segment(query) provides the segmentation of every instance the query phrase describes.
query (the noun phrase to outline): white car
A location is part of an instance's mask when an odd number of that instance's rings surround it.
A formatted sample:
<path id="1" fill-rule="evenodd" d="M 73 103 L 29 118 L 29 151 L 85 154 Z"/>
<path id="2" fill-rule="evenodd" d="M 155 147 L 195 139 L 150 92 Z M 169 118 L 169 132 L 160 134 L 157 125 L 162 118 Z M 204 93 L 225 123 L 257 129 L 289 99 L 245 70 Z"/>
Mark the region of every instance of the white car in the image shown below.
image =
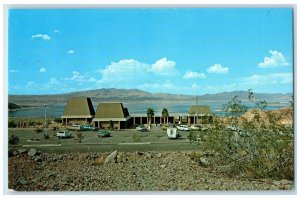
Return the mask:
<path id="1" fill-rule="evenodd" d="M 198 130 L 203 131 L 209 130 L 208 129 L 208 128 L 202 125 L 198 125 L 200 124 L 196 125 L 192 125 L 191 127 L 191 130 L 200 131 Z"/>
<path id="2" fill-rule="evenodd" d="M 178 128 L 176 129 L 183 131 L 190 131 L 191 129 L 189 126 L 185 125 L 180 125 L 175 127 Z"/>
<path id="3" fill-rule="evenodd" d="M 192 125 L 191 128 L 191 130 L 195 130 L 198 131 L 202 129 L 202 126 L 200 125 Z"/>
<path id="4" fill-rule="evenodd" d="M 58 131 L 56 135 L 57 135 L 57 137 L 61 139 L 62 138 L 71 138 L 72 137 L 72 133 L 71 133 L 67 131 Z"/>
<path id="5" fill-rule="evenodd" d="M 144 125 L 138 125 L 140 126 L 136 127 L 136 130 L 141 131 L 146 130 L 144 129 L 148 130 L 147 129 Z"/>

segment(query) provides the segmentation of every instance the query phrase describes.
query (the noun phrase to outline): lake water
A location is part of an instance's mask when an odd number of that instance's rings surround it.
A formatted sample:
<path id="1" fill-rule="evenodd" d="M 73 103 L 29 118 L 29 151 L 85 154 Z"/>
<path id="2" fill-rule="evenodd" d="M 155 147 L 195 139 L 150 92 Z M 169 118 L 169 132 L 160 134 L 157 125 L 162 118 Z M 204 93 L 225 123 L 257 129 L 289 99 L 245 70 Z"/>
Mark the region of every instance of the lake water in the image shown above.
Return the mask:
<path id="1" fill-rule="evenodd" d="M 191 106 L 196 104 L 192 102 L 176 102 L 160 103 L 146 102 L 141 103 L 123 103 L 123 107 L 127 107 L 130 114 L 145 114 L 148 107 L 154 108 L 155 113 L 161 113 L 162 108 L 167 108 L 169 113 L 169 114 L 176 113 L 187 113 L 190 107 Z M 9 112 L 8 115 L 10 117 L 44 117 L 45 112 L 43 106 L 39 107 L 33 107 L 33 108 L 14 111 Z M 58 117 L 60 118 L 63 114 L 65 105 L 48 105 L 47 112 L 46 111 L 47 117 Z M 204 103 L 198 103 L 198 105 L 205 105 L 209 106 L 212 112 L 218 115 L 223 115 L 224 112 L 217 111 L 221 109 L 223 104 L 227 102 L 206 102 Z M 281 106 L 268 106 L 267 109 L 272 110 L 279 108 Z M 253 105 L 248 103 L 243 103 L 250 108 L 253 108 Z M 289 105 L 287 102 L 282 105 L 287 106 Z M 97 106 L 94 106 L 95 111 L 97 110 Z"/>

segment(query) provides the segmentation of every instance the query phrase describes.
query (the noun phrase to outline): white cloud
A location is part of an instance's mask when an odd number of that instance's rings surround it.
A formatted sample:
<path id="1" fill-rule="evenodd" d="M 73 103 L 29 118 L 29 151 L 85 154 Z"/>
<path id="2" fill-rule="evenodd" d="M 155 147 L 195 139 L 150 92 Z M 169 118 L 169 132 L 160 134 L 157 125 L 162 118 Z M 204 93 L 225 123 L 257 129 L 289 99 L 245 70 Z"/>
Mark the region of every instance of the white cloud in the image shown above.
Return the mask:
<path id="1" fill-rule="evenodd" d="M 269 52 L 271 55 L 271 57 L 265 57 L 263 62 L 258 64 L 259 67 L 262 68 L 267 68 L 279 66 L 286 66 L 290 64 L 286 61 L 286 60 L 282 53 L 278 51 L 274 50 L 275 51 L 269 50 Z"/>
<path id="2" fill-rule="evenodd" d="M 256 74 L 249 77 L 243 78 L 243 84 L 254 85 L 259 85 L 278 84 L 292 84 L 293 82 L 293 74 L 291 73 L 270 73 L 272 74 L 262 75 L 258 75 Z"/>
<path id="3" fill-rule="evenodd" d="M 165 57 L 158 60 L 153 64 L 151 65 L 149 70 L 155 73 L 155 74 L 164 75 L 174 75 L 176 72 L 175 68 L 176 62 L 169 60 Z"/>
<path id="4" fill-rule="evenodd" d="M 103 69 L 98 70 L 102 76 L 101 80 L 97 83 L 106 83 L 115 84 L 111 86 L 113 86 L 122 82 L 122 84 L 127 83 L 136 83 L 141 79 L 147 80 L 147 74 L 149 71 L 149 65 L 147 64 L 141 63 L 133 59 L 123 59 L 125 60 L 121 60 L 118 62 L 111 62 L 111 64 L 107 66 Z"/>
<path id="5" fill-rule="evenodd" d="M 219 64 L 215 64 L 211 66 L 207 69 L 208 74 L 209 73 L 215 73 L 222 74 L 226 74 L 230 71 L 229 70 L 227 67 L 223 67 Z"/>
<path id="6" fill-rule="evenodd" d="M 102 77 L 97 83 L 104 83 L 108 84 L 112 87 L 117 87 L 121 84 L 131 84 L 131 88 L 133 85 L 139 85 L 145 82 L 149 83 L 152 82 L 156 82 L 167 75 L 170 76 L 174 76 L 178 73 L 175 67 L 176 62 L 166 59 L 168 58 L 163 58 L 158 60 L 153 64 L 142 63 L 136 60 L 132 59 L 124 59 L 117 62 L 113 62 L 109 65 L 104 68 L 99 70 Z"/>
<path id="7" fill-rule="evenodd" d="M 9 70 L 9 72 L 16 73 L 20 72 L 17 70 Z"/>
<path id="8" fill-rule="evenodd" d="M 183 75 L 183 79 L 187 79 L 200 78 L 206 78 L 206 75 L 203 73 L 194 72 L 190 71 L 188 71 Z"/>
<path id="9" fill-rule="evenodd" d="M 65 79 L 63 80 L 74 81 L 80 84 L 82 84 L 84 82 L 88 82 L 93 83 L 97 82 L 97 79 L 93 78 L 95 77 L 90 77 L 90 75 L 88 73 L 82 74 L 81 73 L 77 71 L 73 71 L 72 74 L 72 76 L 70 77 L 63 78 Z"/>
<path id="10" fill-rule="evenodd" d="M 40 68 L 39 72 L 46 72 L 46 68 L 45 67 L 41 67 L 43 68 Z"/>
<path id="11" fill-rule="evenodd" d="M 83 75 L 79 74 L 81 73 L 77 71 L 73 71 L 72 73 L 72 77 L 68 78 L 69 77 L 63 79 L 66 80 L 73 80 L 79 82 L 80 81 L 84 81 L 84 79 Z"/>
<path id="12" fill-rule="evenodd" d="M 32 39 L 39 38 L 43 39 L 44 40 L 50 40 L 51 39 L 49 35 L 45 34 L 34 34 L 36 35 L 32 35 Z"/>
<path id="13" fill-rule="evenodd" d="M 57 29 L 56 29 L 52 32 L 56 33 L 60 33 L 61 32 Z"/>
<path id="14" fill-rule="evenodd" d="M 72 49 L 66 52 L 69 54 L 74 54 L 76 52 Z"/>

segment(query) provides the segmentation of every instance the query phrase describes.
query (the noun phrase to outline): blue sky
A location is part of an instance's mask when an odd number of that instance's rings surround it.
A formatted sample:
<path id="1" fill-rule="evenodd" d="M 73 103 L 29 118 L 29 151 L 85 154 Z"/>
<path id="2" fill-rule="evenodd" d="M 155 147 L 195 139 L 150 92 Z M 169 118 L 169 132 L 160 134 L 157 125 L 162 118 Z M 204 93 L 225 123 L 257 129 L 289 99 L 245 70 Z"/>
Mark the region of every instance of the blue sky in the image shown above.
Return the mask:
<path id="1" fill-rule="evenodd" d="M 293 10 L 288 8 L 237 8 L 233 9 L 225 8 L 178 8 L 150 9 L 137 8 L 131 9 L 9 9 L 8 38 L 8 94 L 53 94 L 103 88 L 109 88 L 140 89 L 155 93 L 165 92 L 170 93 L 198 95 L 209 93 L 252 89 L 256 92 L 277 93 L 289 93 L 293 91 L 293 43 L 292 20 Z"/>

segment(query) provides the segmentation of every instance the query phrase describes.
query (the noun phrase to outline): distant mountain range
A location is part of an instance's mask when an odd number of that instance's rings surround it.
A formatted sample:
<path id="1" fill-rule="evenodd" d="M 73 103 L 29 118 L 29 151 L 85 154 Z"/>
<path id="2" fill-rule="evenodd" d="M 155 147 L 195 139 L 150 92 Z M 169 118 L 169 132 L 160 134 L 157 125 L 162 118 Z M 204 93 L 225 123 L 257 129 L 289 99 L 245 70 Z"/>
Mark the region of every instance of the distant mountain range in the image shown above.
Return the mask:
<path id="1" fill-rule="evenodd" d="M 196 101 L 196 95 L 182 95 L 178 94 L 158 93 L 152 93 L 141 90 L 135 89 L 117 89 L 111 88 L 109 89 L 102 89 L 83 91 L 62 94 L 46 95 L 9 95 L 8 98 L 9 103 L 13 103 L 15 104 L 22 105 L 39 106 L 45 104 L 64 104 L 67 102 L 68 98 L 81 96 L 90 97 L 95 104 L 102 102 L 144 102 L 179 101 Z M 239 99 L 246 101 L 248 100 L 248 91 L 235 91 L 233 92 L 225 92 L 214 94 L 209 94 L 201 95 L 197 96 L 199 103 L 205 101 L 223 101 L 227 101 L 235 95 L 239 96 Z M 269 102 L 285 102 L 291 99 L 292 94 L 285 94 L 277 93 L 273 94 L 261 93 L 254 93 L 256 99 L 266 100 Z"/>

